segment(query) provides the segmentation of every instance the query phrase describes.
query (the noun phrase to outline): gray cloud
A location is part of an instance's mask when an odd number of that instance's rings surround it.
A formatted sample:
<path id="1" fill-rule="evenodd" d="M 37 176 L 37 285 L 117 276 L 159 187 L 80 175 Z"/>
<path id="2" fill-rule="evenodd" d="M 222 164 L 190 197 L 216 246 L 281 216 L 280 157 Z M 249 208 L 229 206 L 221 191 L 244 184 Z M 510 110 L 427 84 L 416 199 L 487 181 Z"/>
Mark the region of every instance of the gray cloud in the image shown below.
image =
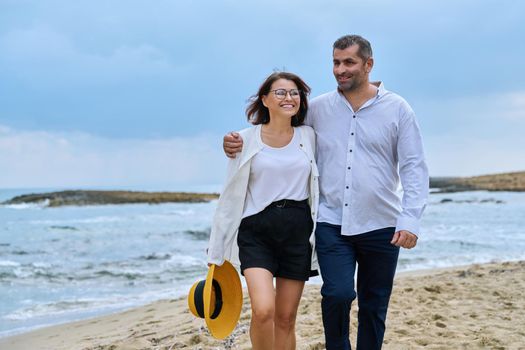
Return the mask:
<path id="1" fill-rule="evenodd" d="M 91 187 L 95 186 L 112 187 L 137 186 L 141 187 L 164 186 L 170 188 L 182 185 L 212 185 L 221 183 L 225 172 L 226 158 L 223 154 L 218 141 L 220 136 L 211 134 L 181 138 L 157 139 L 126 139 L 116 140 L 97 137 L 86 133 L 56 133 L 40 131 L 22 131 L 0 125 L 0 164 L 3 164 L 0 180 L 2 187 L 72 187 L 76 186 Z"/>
<path id="2" fill-rule="evenodd" d="M 9 32 L 0 40 L 0 49 L 3 53 L 2 58 L 3 63 L 9 65 L 12 69 L 11 74 L 24 81 L 29 85 L 41 88 L 68 88 L 74 86 L 103 86 L 146 78 L 174 79 L 177 72 L 184 68 L 175 66 L 166 53 L 155 47 L 145 44 L 133 47 L 129 46 L 118 46 L 106 54 L 87 52 L 76 46 L 72 39 L 47 27 L 35 27 L 28 29 Z"/>
<path id="3" fill-rule="evenodd" d="M 299 73 L 312 87 L 314 97 L 335 87 L 331 71 L 331 46 L 334 39 L 345 33 L 360 33 L 371 40 L 376 61 L 371 79 L 384 81 L 387 88 L 399 93 L 413 105 L 420 118 L 431 159 L 440 159 L 439 138 L 446 136 L 452 145 L 467 137 L 490 139 L 491 150 L 515 156 L 511 144 L 521 144 L 516 135 L 521 127 L 525 73 L 525 47 L 520 44 L 525 34 L 525 4 L 512 0 L 490 1 L 378 1 L 356 2 L 329 0 L 323 2 L 302 0 L 253 2 L 203 0 L 195 2 L 163 0 L 152 2 L 134 0 L 105 2 L 52 0 L 44 1 L 4 0 L 0 5 L 0 123 L 16 130 L 46 130 L 54 134 L 71 133 L 77 130 L 102 139 L 161 139 L 184 138 L 207 132 L 217 135 L 245 126 L 244 109 L 246 100 L 275 67 Z M 444 161 L 435 167 L 437 174 L 453 174 L 459 168 Z M 489 147 L 482 142 L 477 147 Z"/>

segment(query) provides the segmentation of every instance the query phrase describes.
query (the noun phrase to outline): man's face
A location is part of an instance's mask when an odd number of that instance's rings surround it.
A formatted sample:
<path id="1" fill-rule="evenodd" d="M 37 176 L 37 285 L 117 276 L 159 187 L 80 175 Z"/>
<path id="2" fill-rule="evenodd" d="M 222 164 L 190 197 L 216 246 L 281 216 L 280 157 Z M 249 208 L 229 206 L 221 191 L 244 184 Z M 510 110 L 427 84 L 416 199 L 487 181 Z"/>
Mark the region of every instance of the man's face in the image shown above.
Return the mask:
<path id="1" fill-rule="evenodd" d="M 338 84 L 339 89 L 344 92 L 355 90 L 357 88 L 368 82 L 368 75 L 373 63 L 372 58 L 365 61 L 358 55 L 359 46 L 355 44 L 343 50 L 338 49 L 334 49 L 333 54 L 333 73 Z"/>

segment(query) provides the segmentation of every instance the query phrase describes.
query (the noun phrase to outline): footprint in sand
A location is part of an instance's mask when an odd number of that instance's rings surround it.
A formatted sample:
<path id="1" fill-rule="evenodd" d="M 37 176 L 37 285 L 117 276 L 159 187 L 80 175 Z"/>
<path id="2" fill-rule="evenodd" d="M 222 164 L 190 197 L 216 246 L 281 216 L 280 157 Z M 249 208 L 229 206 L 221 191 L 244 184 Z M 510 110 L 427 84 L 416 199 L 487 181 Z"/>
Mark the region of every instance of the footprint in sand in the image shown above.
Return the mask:
<path id="1" fill-rule="evenodd" d="M 400 335 L 405 335 L 405 336 L 409 334 L 409 332 L 405 329 L 399 329 L 395 330 L 395 332 L 396 333 Z"/>
<path id="2" fill-rule="evenodd" d="M 197 334 L 194 334 L 189 340 L 189 344 L 191 345 L 195 345 L 201 343 L 203 340 L 201 336 Z"/>
<path id="3" fill-rule="evenodd" d="M 445 320 L 445 317 L 439 314 L 436 314 L 432 315 L 432 320 L 436 321 L 441 320 Z"/>
<path id="4" fill-rule="evenodd" d="M 437 285 L 432 285 L 434 286 L 425 286 L 424 289 L 429 292 L 433 293 L 437 293 L 438 294 L 442 292 L 442 288 L 441 287 Z"/>

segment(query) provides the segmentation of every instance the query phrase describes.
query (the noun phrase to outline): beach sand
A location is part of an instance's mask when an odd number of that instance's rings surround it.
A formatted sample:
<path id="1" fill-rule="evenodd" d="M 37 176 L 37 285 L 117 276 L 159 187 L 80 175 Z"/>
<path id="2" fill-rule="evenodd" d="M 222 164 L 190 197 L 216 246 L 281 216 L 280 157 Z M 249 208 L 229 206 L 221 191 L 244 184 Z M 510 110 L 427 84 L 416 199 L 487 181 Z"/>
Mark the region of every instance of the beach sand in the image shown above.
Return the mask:
<path id="1" fill-rule="evenodd" d="M 525 261 L 487 264 L 440 270 L 434 270 L 399 274 L 396 279 L 387 320 L 387 327 L 383 349 L 525 349 Z M 250 317 L 249 299 L 246 294 L 239 324 L 231 336 L 223 341 L 216 340 L 209 335 L 204 320 L 195 318 L 188 311 L 186 299 L 161 301 L 120 313 L 42 329 L 6 338 L 0 339 L 0 349 L 10 350 L 47 349 L 57 350 L 88 349 L 104 350 L 137 349 L 250 349 L 248 330 Z M 321 316 L 319 286 L 307 284 L 299 310 L 296 329 L 297 339 L 297 349 L 325 349 Z M 357 305 L 354 301 L 352 313 L 351 338 L 355 347 Z"/>

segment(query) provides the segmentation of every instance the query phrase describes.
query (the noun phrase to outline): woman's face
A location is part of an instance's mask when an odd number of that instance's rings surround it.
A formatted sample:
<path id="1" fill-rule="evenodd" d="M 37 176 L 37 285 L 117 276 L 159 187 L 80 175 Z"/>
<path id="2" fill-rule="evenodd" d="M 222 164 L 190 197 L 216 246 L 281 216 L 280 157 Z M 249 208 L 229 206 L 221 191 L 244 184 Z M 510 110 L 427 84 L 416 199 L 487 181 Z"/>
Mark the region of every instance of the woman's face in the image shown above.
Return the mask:
<path id="1" fill-rule="evenodd" d="M 277 79 L 272 85 L 268 94 L 262 97 L 263 104 L 269 109 L 270 118 L 275 117 L 285 117 L 290 118 L 294 116 L 298 113 L 300 106 L 300 94 L 294 81 L 283 79 Z"/>

